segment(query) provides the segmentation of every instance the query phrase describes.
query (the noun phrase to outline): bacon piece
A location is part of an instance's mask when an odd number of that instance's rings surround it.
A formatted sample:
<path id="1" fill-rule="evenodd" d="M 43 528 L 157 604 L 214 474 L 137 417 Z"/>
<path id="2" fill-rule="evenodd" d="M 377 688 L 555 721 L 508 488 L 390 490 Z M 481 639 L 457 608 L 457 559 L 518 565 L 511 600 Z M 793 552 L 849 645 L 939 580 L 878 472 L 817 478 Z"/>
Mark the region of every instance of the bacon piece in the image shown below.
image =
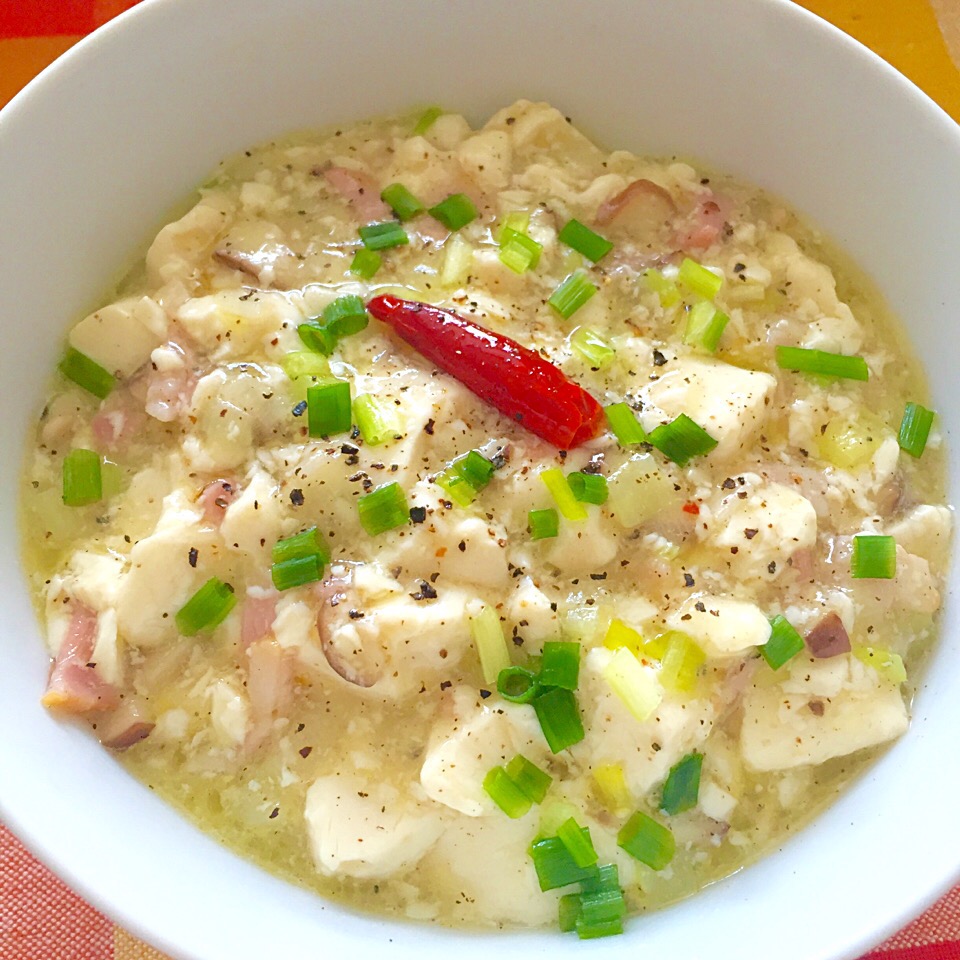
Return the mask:
<path id="1" fill-rule="evenodd" d="M 225 479 L 218 479 L 206 485 L 197 499 L 203 510 L 203 516 L 206 521 L 218 527 L 221 523 L 227 508 L 235 498 L 238 492 L 237 486 Z"/>
<path id="2" fill-rule="evenodd" d="M 677 211 L 676 204 L 669 192 L 661 186 L 647 179 L 639 179 L 632 182 L 618 194 L 601 204 L 595 217 L 597 224 L 604 226 L 612 224 L 626 228 L 633 232 L 648 232 L 661 226 L 675 215 Z"/>
<path id="3" fill-rule="evenodd" d="M 244 599 L 241 615 L 241 644 L 244 650 L 263 638 L 269 633 L 276 615 L 277 594 L 270 594 L 263 596 L 252 596 L 249 592 Z"/>
<path id="4" fill-rule="evenodd" d="M 805 637 L 806 646 L 814 658 L 823 659 L 843 654 L 852 650 L 848 634 L 840 618 L 834 611 L 824 616 L 821 620 Z"/>
<path id="5" fill-rule="evenodd" d="M 720 202 L 720 198 L 712 194 L 698 202 L 684 220 L 678 224 L 675 238 L 677 246 L 686 251 L 702 252 L 717 242 L 720 238 L 728 215 L 727 204 Z"/>
<path id="6" fill-rule="evenodd" d="M 360 171 L 338 166 L 331 166 L 322 170 L 323 175 L 329 185 L 349 202 L 359 220 L 363 223 L 384 220 L 391 216 L 390 208 L 380 199 L 380 190 L 378 184 L 370 175 Z"/>
<path id="7" fill-rule="evenodd" d="M 98 450 L 115 450 L 122 447 L 139 432 L 144 422 L 143 412 L 137 408 L 132 394 L 123 388 L 113 391 L 102 404 L 100 409 L 90 422 Z"/>

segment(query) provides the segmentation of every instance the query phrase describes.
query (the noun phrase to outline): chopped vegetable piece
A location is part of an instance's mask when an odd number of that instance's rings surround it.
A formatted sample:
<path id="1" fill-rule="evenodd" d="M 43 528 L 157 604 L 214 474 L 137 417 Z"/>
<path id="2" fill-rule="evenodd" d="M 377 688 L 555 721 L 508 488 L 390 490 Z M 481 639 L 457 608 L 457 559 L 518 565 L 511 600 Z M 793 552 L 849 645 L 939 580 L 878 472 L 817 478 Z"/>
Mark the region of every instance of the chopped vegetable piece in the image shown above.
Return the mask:
<path id="1" fill-rule="evenodd" d="M 590 229 L 576 219 L 572 219 L 565 224 L 558 234 L 558 240 L 575 250 L 594 263 L 600 260 L 613 249 L 614 244 Z"/>
<path id="2" fill-rule="evenodd" d="M 69 452 L 64 459 L 62 467 L 62 502 L 67 506 L 84 506 L 100 501 L 103 495 L 102 473 L 100 455 L 93 450 L 78 448 Z"/>
<path id="3" fill-rule="evenodd" d="M 759 648 L 762 655 L 772 669 L 777 670 L 803 650 L 804 644 L 803 638 L 789 622 L 781 614 L 771 619 L 771 633 L 768 642 Z"/>
<path id="4" fill-rule="evenodd" d="M 478 491 L 484 489 L 490 482 L 496 469 L 494 463 L 476 450 L 471 450 L 464 456 L 454 461 L 460 474 Z"/>
<path id="5" fill-rule="evenodd" d="M 497 236 L 497 242 L 502 244 L 509 232 L 513 232 L 527 235 L 530 221 L 530 214 L 526 211 L 511 211 L 504 219 Z"/>
<path id="6" fill-rule="evenodd" d="M 448 287 L 452 287 L 462 284 L 468 277 L 473 257 L 474 249 L 472 245 L 459 234 L 455 234 L 446 243 L 444 247 L 444 258 L 439 277 L 441 285 Z"/>
<path id="7" fill-rule="evenodd" d="M 602 674 L 611 688 L 637 720 L 644 722 L 654 713 L 662 698 L 662 690 L 654 675 L 640 664 L 635 655 L 625 647 L 620 647 L 614 653 L 611 659 L 602 669 Z"/>
<path id="8" fill-rule="evenodd" d="M 296 351 L 285 354 L 281 361 L 284 371 L 291 380 L 296 380 L 302 377 L 323 378 L 330 378 L 329 364 L 323 356 L 311 350 L 309 351 Z"/>
<path id="9" fill-rule="evenodd" d="M 111 373 L 84 354 L 72 347 L 68 346 L 58 367 L 59 371 L 66 377 L 98 398 L 103 399 L 109 395 L 116 383 L 116 379 Z"/>
<path id="10" fill-rule="evenodd" d="M 470 627 L 473 640 L 478 652 L 485 683 L 497 683 L 500 673 L 511 666 L 509 652 L 499 617 L 494 607 L 485 605 L 477 615 L 470 617 Z"/>
<path id="11" fill-rule="evenodd" d="M 568 319 L 597 293 L 597 287 L 587 279 L 586 274 L 581 271 L 574 271 L 554 290 L 547 303 L 564 319 Z"/>
<path id="12" fill-rule="evenodd" d="M 682 467 L 695 457 L 707 454 L 717 446 L 718 441 L 713 438 L 701 427 L 685 414 L 681 414 L 669 423 L 658 426 L 648 436 L 648 441 L 669 459 Z"/>
<path id="13" fill-rule="evenodd" d="M 405 493 L 398 483 L 392 482 L 377 488 L 370 493 L 359 498 L 357 502 L 360 522 L 366 532 L 372 537 L 407 524 L 409 517 L 409 510 Z"/>
<path id="14" fill-rule="evenodd" d="M 539 680 L 542 687 L 559 687 L 569 690 L 576 690 L 578 685 L 580 664 L 581 644 L 576 641 L 546 641 L 543 646 Z"/>
<path id="15" fill-rule="evenodd" d="M 530 854 L 534 864 L 541 890 L 545 891 L 558 888 L 596 876 L 599 872 L 596 866 L 581 867 L 576 864 L 563 842 L 558 837 L 547 837 L 535 841 L 530 848 Z"/>
<path id="16" fill-rule="evenodd" d="M 425 134 L 439 117 L 443 115 L 444 111 L 438 106 L 431 106 L 424 111 L 413 128 L 412 135 L 417 136 L 421 136 Z"/>
<path id="17" fill-rule="evenodd" d="M 575 696 L 569 689 L 555 688 L 539 694 L 532 702 L 543 733 L 551 750 L 555 754 L 583 740 L 585 734 Z"/>
<path id="18" fill-rule="evenodd" d="M 852 648 L 853 655 L 862 662 L 873 668 L 885 679 L 895 684 L 906 682 L 907 673 L 901 656 L 886 649 L 869 646 L 857 645 Z"/>
<path id="19" fill-rule="evenodd" d="M 542 252 L 542 245 L 538 242 L 524 233 L 505 226 L 501 233 L 499 258 L 502 263 L 516 273 L 521 274 L 537 266 Z"/>
<path id="20" fill-rule="evenodd" d="M 272 563 L 280 563 L 288 560 L 312 556 L 318 556 L 324 564 L 330 560 L 329 548 L 315 525 L 293 536 L 278 540 L 272 549 Z"/>
<path id="21" fill-rule="evenodd" d="M 532 510 L 528 512 L 528 529 L 533 540 L 557 537 L 559 530 L 559 517 L 556 509 L 552 508 Z"/>
<path id="22" fill-rule="evenodd" d="M 639 632 L 629 627 L 618 619 L 613 619 L 610 623 L 603 641 L 605 647 L 612 650 L 624 647 L 638 656 L 643 647 L 643 640 Z"/>
<path id="23" fill-rule="evenodd" d="M 423 203 L 416 197 L 401 183 L 393 183 L 384 188 L 381 194 L 381 199 L 389 205 L 401 222 L 406 221 L 418 215 L 426 209 Z"/>
<path id="24" fill-rule="evenodd" d="M 675 840 L 671 831 L 643 812 L 636 811 L 618 833 L 617 841 L 619 846 L 636 859 L 656 870 L 661 870 L 669 864 L 675 852 Z"/>
<path id="25" fill-rule="evenodd" d="M 776 358 L 778 366 L 784 369 L 836 378 L 849 379 L 860 381 L 868 381 L 869 371 L 865 359 L 859 356 L 849 356 L 812 349 L 784 346 L 777 346 L 776 351 Z"/>
<path id="26" fill-rule="evenodd" d="M 557 468 L 547 468 L 539 473 L 540 478 L 547 487 L 560 512 L 568 521 L 582 521 L 588 518 L 587 510 L 576 498 L 561 470 Z"/>
<path id="27" fill-rule="evenodd" d="M 657 294 L 662 307 L 669 308 L 679 302 L 681 295 L 676 283 L 672 280 L 667 278 L 658 270 L 650 268 L 643 273 L 642 277 L 645 287 Z"/>
<path id="28" fill-rule="evenodd" d="M 593 772 L 593 778 L 599 798 L 606 808 L 611 812 L 617 815 L 624 815 L 632 805 L 633 799 L 627 785 L 622 765 L 618 763 L 597 766 Z"/>
<path id="29" fill-rule="evenodd" d="M 429 209 L 429 214 L 451 231 L 457 231 L 477 218 L 478 213 L 471 199 L 466 194 L 460 193 L 451 195 Z"/>
<path id="30" fill-rule="evenodd" d="M 426 358 L 455 377 L 482 399 L 538 436 L 562 449 L 571 449 L 596 435 L 601 425 L 602 409 L 595 399 L 538 354 L 505 337 L 477 325 L 451 312 L 421 303 L 380 296 L 368 302 L 368 310 L 376 317 L 392 326 L 396 332 Z"/>
<path id="31" fill-rule="evenodd" d="M 663 787 L 660 809 L 668 815 L 674 815 L 693 808 L 698 802 L 703 755 L 697 752 L 692 752 L 672 766 Z"/>
<path id="32" fill-rule="evenodd" d="M 851 560 L 851 576 L 857 578 L 893 579 L 896 574 L 896 542 L 893 536 L 858 534 L 853 539 L 853 552 Z"/>
<path id="33" fill-rule="evenodd" d="M 579 327 L 570 336 L 570 344 L 573 350 L 577 353 L 594 369 L 598 370 L 607 367 L 612 361 L 616 354 L 615 350 L 607 341 L 594 331 L 586 327 Z"/>
<path id="34" fill-rule="evenodd" d="M 320 437 L 348 431 L 351 426 L 351 386 L 349 381 L 335 380 L 309 387 L 307 391 L 308 432 L 311 437 Z"/>
<path id="35" fill-rule="evenodd" d="M 563 822 L 557 831 L 557 836 L 563 843 L 575 863 L 580 867 L 588 867 L 596 863 L 599 859 L 590 837 L 588 829 L 580 826 L 573 817 Z"/>
<path id="36" fill-rule="evenodd" d="M 559 900 L 558 907 L 558 924 L 561 932 L 570 932 L 575 931 L 580 912 L 580 895 L 575 893 L 563 895 Z"/>
<path id="37" fill-rule="evenodd" d="M 357 251 L 353 258 L 349 269 L 351 273 L 364 279 L 371 279 L 378 271 L 382 263 L 382 256 L 374 250 L 363 247 Z"/>
<path id="38" fill-rule="evenodd" d="M 282 591 L 309 583 L 316 582 L 321 579 L 324 564 L 319 554 L 313 554 L 308 556 L 294 557 L 273 563 L 271 567 L 271 578 L 274 586 L 278 591 Z"/>
<path id="39" fill-rule="evenodd" d="M 702 649 L 685 633 L 678 631 L 669 632 L 644 646 L 644 654 L 654 655 L 659 645 L 662 644 L 660 682 L 665 689 L 678 692 L 690 692 L 695 688 L 699 669 L 705 661 L 706 657 Z"/>
<path id="40" fill-rule="evenodd" d="M 517 703 L 530 703 L 540 691 L 540 686 L 538 678 L 534 673 L 524 667 L 515 665 L 501 669 L 497 676 L 497 690 L 506 701 Z"/>
<path id="41" fill-rule="evenodd" d="M 625 401 L 606 406 L 605 413 L 608 423 L 621 447 L 647 442 L 648 438 L 630 406 Z"/>
<path id="42" fill-rule="evenodd" d="M 514 782 L 533 802 L 541 803 L 544 798 L 553 778 L 519 753 L 506 765 L 506 772 Z"/>
<path id="43" fill-rule="evenodd" d="M 483 789 L 506 815 L 516 820 L 531 810 L 532 800 L 517 784 L 503 767 L 495 766 L 485 776 L 483 782 Z"/>
<path id="44" fill-rule="evenodd" d="M 237 598 L 231 585 L 223 582 L 218 577 L 211 577 L 184 605 L 175 615 L 175 622 L 180 633 L 184 636 L 190 637 L 202 632 L 211 631 L 223 621 L 237 603 Z"/>
<path id="45" fill-rule="evenodd" d="M 372 446 L 377 446 L 391 439 L 399 439 L 403 432 L 396 406 L 393 402 L 367 394 L 362 394 L 353 400 L 353 414 L 365 444 Z"/>
<path id="46" fill-rule="evenodd" d="M 820 457 L 835 465 L 847 470 L 856 468 L 870 461 L 881 446 L 888 434 L 886 426 L 880 419 L 866 410 L 860 409 L 851 417 L 832 417 L 821 431 L 816 441 L 817 451 Z"/>
<path id="47" fill-rule="evenodd" d="M 692 292 L 708 300 L 712 300 L 719 291 L 723 283 L 722 277 L 688 257 L 685 257 L 680 266 L 677 276 L 678 282 Z"/>
<path id="48" fill-rule="evenodd" d="M 447 494 L 452 501 L 463 507 L 469 506 L 477 498 L 477 491 L 455 467 L 452 466 L 436 476 L 435 481 Z"/>
<path id="49" fill-rule="evenodd" d="M 395 221 L 385 221 L 378 223 L 369 224 L 359 228 L 359 234 L 366 249 L 372 251 L 378 251 L 408 244 L 410 239 L 401 225 Z"/>
<path id="50" fill-rule="evenodd" d="M 692 306 L 688 314 L 686 327 L 683 337 L 683 342 L 692 346 L 698 346 L 711 353 L 716 350 L 724 330 L 729 322 L 729 317 L 724 313 L 718 310 L 708 301 L 700 301 Z"/>
<path id="51" fill-rule="evenodd" d="M 337 345 L 337 337 L 331 329 L 319 323 L 312 321 L 307 321 L 300 324 L 297 328 L 297 332 L 304 345 L 310 350 L 325 356 L 329 356 Z"/>
<path id="52" fill-rule="evenodd" d="M 597 505 L 605 503 L 608 497 L 608 488 L 606 478 L 598 474 L 590 474 L 582 472 L 573 472 L 566 476 L 567 482 L 576 500 Z"/>
<path id="53" fill-rule="evenodd" d="M 332 333 L 337 340 L 361 331 L 367 327 L 369 319 L 364 302 L 358 295 L 345 295 L 337 298 L 325 307 L 322 314 L 323 323 Z"/>
<path id="54" fill-rule="evenodd" d="M 551 798 L 549 801 L 545 802 L 541 808 L 538 829 L 538 837 L 553 837 L 561 824 L 571 817 L 575 817 L 580 814 L 580 810 L 570 802 Z"/>
<path id="55" fill-rule="evenodd" d="M 917 403 L 907 402 L 899 429 L 898 438 L 899 445 L 905 452 L 918 459 L 924 451 L 935 414 L 934 412 Z"/>
<path id="56" fill-rule="evenodd" d="M 626 906 L 620 886 L 616 864 L 608 864 L 599 867 L 598 876 L 581 881 L 581 909 L 578 926 L 578 933 L 584 924 L 594 928 L 622 920 L 626 912 Z"/>

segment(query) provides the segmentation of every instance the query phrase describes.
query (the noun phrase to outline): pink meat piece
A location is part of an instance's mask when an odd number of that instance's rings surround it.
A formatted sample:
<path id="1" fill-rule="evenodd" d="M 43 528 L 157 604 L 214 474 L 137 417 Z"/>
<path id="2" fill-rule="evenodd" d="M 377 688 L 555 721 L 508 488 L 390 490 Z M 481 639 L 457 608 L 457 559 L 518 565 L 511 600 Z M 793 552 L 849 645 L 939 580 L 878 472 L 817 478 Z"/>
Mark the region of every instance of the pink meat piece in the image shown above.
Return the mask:
<path id="1" fill-rule="evenodd" d="M 851 646 L 848 634 L 840 618 L 835 612 L 831 612 L 822 618 L 819 622 L 805 637 L 805 643 L 812 656 L 819 659 L 828 658 L 850 652 Z"/>
<path id="2" fill-rule="evenodd" d="M 269 633 L 276 615 L 277 594 L 271 594 L 260 597 L 247 594 L 243 604 L 241 616 L 241 646 L 246 649 Z"/>
<path id="3" fill-rule="evenodd" d="M 621 219 L 628 221 L 639 220 L 646 225 L 661 222 L 676 212 L 676 204 L 668 191 L 652 181 L 645 179 L 639 179 L 632 182 L 618 194 L 602 203 L 596 213 L 596 222 L 602 226 L 610 224 Z"/>
<path id="4" fill-rule="evenodd" d="M 385 220 L 391 216 L 390 208 L 380 199 L 380 189 L 376 181 L 367 173 L 338 166 L 330 166 L 322 172 L 328 184 L 349 202 L 359 220 L 363 223 Z"/>
<path id="5" fill-rule="evenodd" d="M 689 214 L 677 224 L 675 239 L 677 246 L 685 251 L 702 252 L 719 240 L 729 213 L 729 203 L 714 193 L 700 199 Z"/>
<path id="6" fill-rule="evenodd" d="M 123 448 L 141 429 L 144 423 L 143 411 L 139 409 L 133 396 L 127 389 L 113 390 L 90 423 L 99 450 L 112 451 Z"/>
<path id="7" fill-rule="evenodd" d="M 236 485 L 230 481 L 222 478 L 207 484 L 197 499 L 203 510 L 203 516 L 206 521 L 218 527 L 221 523 L 227 508 L 239 493 Z"/>
<path id="8" fill-rule="evenodd" d="M 246 652 L 247 660 L 247 693 L 250 701 L 252 723 L 245 745 L 247 751 L 255 750 L 270 733 L 274 720 L 288 713 L 293 701 L 294 691 L 294 660 L 274 639 L 262 639 L 253 643 Z"/>

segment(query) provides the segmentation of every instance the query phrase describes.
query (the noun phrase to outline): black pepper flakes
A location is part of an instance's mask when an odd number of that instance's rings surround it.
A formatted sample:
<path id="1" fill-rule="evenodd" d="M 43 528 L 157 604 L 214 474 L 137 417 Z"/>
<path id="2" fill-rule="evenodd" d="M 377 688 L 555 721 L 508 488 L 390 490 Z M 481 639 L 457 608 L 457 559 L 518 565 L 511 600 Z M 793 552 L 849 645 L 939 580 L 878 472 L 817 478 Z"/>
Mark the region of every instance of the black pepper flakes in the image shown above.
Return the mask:
<path id="1" fill-rule="evenodd" d="M 298 751 L 301 757 L 305 759 L 312 753 L 312 746 L 305 746 Z"/>
<path id="2" fill-rule="evenodd" d="M 298 417 L 302 416 L 307 409 L 307 402 L 304 400 L 296 404 L 292 409 L 292 413 L 294 417 Z"/>
<path id="3" fill-rule="evenodd" d="M 289 499 L 294 506 L 302 506 L 304 503 L 304 495 L 301 488 L 295 488 L 290 491 Z"/>
<path id="4" fill-rule="evenodd" d="M 419 601 L 437 598 L 438 594 L 434 587 L 432 586 L 426 581 L 420 580 L 420 588 L 418 592 L 410 595 L 415 601 Z"/>
<path id="5" fill-rule="evenodd" d="M 410 508 L 409 513 L 411 522 L 415 524 L 420 524 L 425 522 L 427 514 L 426 508 L 422 506 L 417 506 Z"/>
<path id="6" fill-rule="evenodd" d="M 191 567 L 196 568 L 198 559 L 198 549 L 194 547 L 190 547 L 188 554 L 188 561 Z"/>
<path id="7" fill-rule="evenodd" d="M 435 421 L 432 417 L 427 422 L 424 427 L 424 431 L 426 434 L 431 436 L 434 435 Z"/>

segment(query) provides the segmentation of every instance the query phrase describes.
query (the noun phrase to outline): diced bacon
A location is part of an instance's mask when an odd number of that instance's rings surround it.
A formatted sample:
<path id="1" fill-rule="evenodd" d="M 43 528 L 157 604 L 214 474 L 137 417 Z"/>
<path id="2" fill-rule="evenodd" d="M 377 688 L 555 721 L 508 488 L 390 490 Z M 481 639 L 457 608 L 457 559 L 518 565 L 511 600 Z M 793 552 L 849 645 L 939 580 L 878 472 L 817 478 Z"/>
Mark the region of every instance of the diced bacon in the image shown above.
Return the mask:
<path id="1" fill-rule="evenodd" d="M 98 449 L 103 450 L 115 450 L 124 446 L 142 427 L 144 420 L 142 411 L 137 408 L 132 394 L 126 390 L 114 390 L 101 406 L 101 408 L 91 421 L 91 427 Z"/>
<path id="2" fill-rule="evenodd" d="M 238 490 L 236 485 L 225 479 L 218 479 L 206 485 L 197 499 L 203 510 L 203 516 L 206 521 L 218 527 L 221 523 L 227 508 L 237 495 Z"/>
<path id="3" fill-rule="evenodd" d="M 52 667 L 46 691 L 42 699 L 43 705 L 69 713 L 81 714 L 112 709 L 119 703 L 119 695 L 116 688 L 102 679 L 96 671 L 96 665 L 91 662 L 97 630 L 97 613 L 80 603 L 73 601 L 73 614 Z"/>
<path id="4" fill-rule="evenodd" d="M 125 749 L 146 738 L 156 726 L 149 718 L 145 705 L 139 697 L 127 696 L 106 719 L 98 724 L 97 733 L 103 744 L 114 749 Z"/>
<path id="5" fill-rule="evenodd" d="M 270 630 L 276 615 L 277 594 L 270 594 L 263 596 L 253 596 L 248 593 L 244 601 L 241 616 L 241 642 L 243 649 L 247 648 L 267 635 Z"/>
<path id="6" fill-rule="evenodd" d="M 851 650 L 851 646 L 848 634 L 840 618 L 834 611 L 826 615 L 805 637 L 806 646 L 814 658 L 827 658 L 847 653 Z"/>
<path id="7" fill-rule="evenodd" d="M 639 179 L 632 182 L 618 194 L 602 203 L 596 212 L 596 223 L 603 226 L 615 223 L 628 228 L 632 226 L 648 229 L 660 226 L 674 215 L 677 209 L 674 200 L 667 190 L 654 182 L 646 179 Z"/>
<path id="8" fill-rule="evenodd" d="M 391 215 L 389 207 L 380 199 L 380 190 L 378 184 L 368 173 L 337 166 L 331 166 L 321 171 L 328 184 L 349 202 L 359 220 L 363 223 L 367 223 L 386 219 Z"/>
<path id="9" fill-rule="evenodd" d="M 729 211 L 726 209 L 728 205 L 715 195 L 711 195 L 700 200 L 686 218 L 677 224 L 676 237 L 676 245 L 686 251 L 702 252 L 718 241 L 721 237 Z"/>

